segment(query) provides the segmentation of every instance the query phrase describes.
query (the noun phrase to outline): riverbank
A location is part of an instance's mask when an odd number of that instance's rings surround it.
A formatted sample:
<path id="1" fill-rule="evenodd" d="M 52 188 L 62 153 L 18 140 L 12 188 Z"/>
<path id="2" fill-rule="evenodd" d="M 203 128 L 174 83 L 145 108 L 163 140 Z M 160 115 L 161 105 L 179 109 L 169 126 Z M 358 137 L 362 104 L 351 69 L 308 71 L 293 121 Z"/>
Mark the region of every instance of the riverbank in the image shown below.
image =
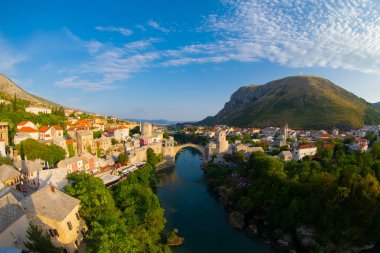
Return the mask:
<path id="1" fill-rule="evenodd" d="M 216 195 L 219 201 L 229 214 L 228 220 L 230 225 L 240 230 L 245 230 L 255 237 L 261 238 L 268 243 L 282 249 L 309 252 L 357 252 L 366 251 L 375 247 L 375 243 L 378 239 L 379 229 L 378 223 L 373 222 L 380 213 L 378 200 L 380 196 L 378 180 L 372 175 L 370 170 L 352 172 L 348 173 L 344 163 L 336 164 L 336 160 L 325 160 L 320 162 L 309 159 L 301 162 L 293 162 L 285 163 L 278 159 L 267 156 L 261 153 L 255 153 L 247 160 L 243 160 L 238 157 L 226 157 L 228 163 L 224 165 L 209 164 L 206 169 L 207 181 Z M 368 156 L 342 152 L 338 155 L 345 155 L 348 163 L 357 159 L 358 166 L 362 166 L 360 162 L 364 159 L 369 160 Z"/>

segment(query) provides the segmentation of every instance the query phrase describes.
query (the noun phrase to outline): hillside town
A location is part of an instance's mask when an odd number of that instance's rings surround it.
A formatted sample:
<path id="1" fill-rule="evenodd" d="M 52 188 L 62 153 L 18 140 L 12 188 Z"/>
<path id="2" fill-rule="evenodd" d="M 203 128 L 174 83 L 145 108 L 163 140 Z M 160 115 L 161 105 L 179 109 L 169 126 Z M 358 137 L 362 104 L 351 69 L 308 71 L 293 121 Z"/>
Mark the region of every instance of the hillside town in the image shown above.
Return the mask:
<path id="1" fill-rule="evenodd" d="M 318 159 L 319 150 L 334 149 L 333 139 L 342 140 L 351 152 L 368 152 L 374 142 L 380 141 L 380 126 L 367 125 L 362 128 L 341 132 L 335 127 L 331 131 L 319 130 L 297 130 L 289 128 L 287 123 L 283 127 L 251 128 L 238 128 L 220 125 L 211 127 L 187 125 L 181 126 L 159 126 L 148 123 L 135 123 L 112 117 L 85 113 L 77 110 L 65 109 L 64 114 L 66 121 L 64 125 L 43 125 L 27 120 L 18 121 L 12 140 L 9 122 L 0 122 L 0 151 L 2 162 L 0 169 L 0 245 L 24 249 L 28 225 L 32 224 L 49 233 L 54 244 L 64 248 L 66 252 L 77 252 L 88 228 L 79 215 L 80 201 L 64 193 L 64 188 L 70 183 L 66 177 L 72 173 L 80 173 L 92 175 L 101 179 L 106 187 L 110 187 L 127 178 L 128 174 L 141 168 L 146 162 L 148 148 L 161 157 L 161 167 L 172 166 L 178 151 L 174 148 L 180 144 L 192 143 L 195 136 L 202 138 L 203 143 L 195 143 L 203 153 L 204 163 L 228 164 L 228 157 L 239 154 L 248 159 L 252 153 L 261 152 L 284 161 L 300 161 L 307 158 Z M 63 150 L 63 156 L 51 162 L 34 155 L 32 151 L 36 144 L 52 148 L 53 146 Z M 29 107 L 24 110 L 37 115 L 51 114 L 52 110 L 48 108 Z M 175 134 L 185 136 L 187 141 L 178 144 L 174 139 Z"/>

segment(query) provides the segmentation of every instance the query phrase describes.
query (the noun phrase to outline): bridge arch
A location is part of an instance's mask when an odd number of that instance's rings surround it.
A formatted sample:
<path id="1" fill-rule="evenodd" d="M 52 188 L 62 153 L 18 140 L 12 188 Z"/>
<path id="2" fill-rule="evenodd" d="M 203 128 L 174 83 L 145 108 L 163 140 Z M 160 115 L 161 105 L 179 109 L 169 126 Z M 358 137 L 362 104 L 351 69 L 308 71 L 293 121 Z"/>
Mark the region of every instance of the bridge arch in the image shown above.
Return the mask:
<path id="1" fill-rule="evenodd" d="M 207 161 L 206 156 L 206 150 L 204 146 L 198 145 L 191 143 L 187 143 L 189 144 L 185 144 L 177 146 L 174 147 L 174 157 L 176 156 L 179 151 L 185 148 L 186 148 L 190 147 L 195 149 L 199 151 L 202 155 L 204 161 Z"/>

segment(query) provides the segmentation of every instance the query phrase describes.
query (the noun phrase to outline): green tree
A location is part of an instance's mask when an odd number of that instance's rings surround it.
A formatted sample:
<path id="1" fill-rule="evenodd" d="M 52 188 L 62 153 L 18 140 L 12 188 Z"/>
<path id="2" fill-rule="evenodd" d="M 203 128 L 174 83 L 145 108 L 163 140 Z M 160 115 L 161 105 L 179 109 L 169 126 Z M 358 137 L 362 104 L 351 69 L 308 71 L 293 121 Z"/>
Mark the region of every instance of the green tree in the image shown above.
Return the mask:
<path id="1" fill-rule="evenodd" d="M 24 242 L 25 246 L 32 252 L 40 253 L 44 253 L 48 252 L 51 253 L 63 253 L 63 249 L 57 247 L 51 242 L 50 237 L 48 234 L 36 226 L 30 223 L 30 224 L 27 230 L 27 234 L 26 236 L 28 240 L 28 241 Z"/>
<path id="2" fill-rule="evenodd" d="M 148 148 L 146 152 L 147 152 L 147 163 L 148 163 L 153 167 L 155 167 L 159 164 L 160 160 L 159 155 L 158 157 L 152 148 Z"/>
<path id="3" fill-rule="evenodd" d="M 101 138 L 102 134 L 102 132 L 100 131 L 93 131 L 93 138 L 96 139 Z"/>
<path id="4" fill-rule="evenodd" d="M 119 163 L 124 165 L 128 163 L 129 161 L 129 157 L 128 155 L 124 153 L 120 153 L 118 157 L 118 159 Z"/>
<path id="5" fill-rule="evenodd" d="M 69 157 L 71 157 L 75 156 L 75 152 L 73 146 L 73 144 L 71 143 L 67 145 L 67 146 Z"/>

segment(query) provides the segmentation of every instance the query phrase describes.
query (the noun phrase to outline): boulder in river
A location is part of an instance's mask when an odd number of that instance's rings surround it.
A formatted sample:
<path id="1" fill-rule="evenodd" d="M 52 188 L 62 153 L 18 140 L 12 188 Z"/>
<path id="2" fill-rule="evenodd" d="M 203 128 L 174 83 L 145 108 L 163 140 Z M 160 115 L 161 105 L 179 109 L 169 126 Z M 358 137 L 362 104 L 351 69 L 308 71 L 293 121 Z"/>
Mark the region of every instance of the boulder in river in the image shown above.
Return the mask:
<path id="1" fill-rule="evenodd" d="M 312 227 L 304 226 L 302 226 L 298 228 L 297 227 L 296 232 L 297 238 L 301 247 L 301 248 L 305 249 L 309 251 L 312 251 L 320 248 L 320 246 L 315 239 L 316 233 L 315 229 Z"/>
<path id="2" fill-rule="evenodd" d="M 243 229 L 245 225 L 245 218 L 244 214 L 241 213 L 237 211 L 230 212 L 228 220 L 230 225 L 234 228 L 241 229 Z"/>

